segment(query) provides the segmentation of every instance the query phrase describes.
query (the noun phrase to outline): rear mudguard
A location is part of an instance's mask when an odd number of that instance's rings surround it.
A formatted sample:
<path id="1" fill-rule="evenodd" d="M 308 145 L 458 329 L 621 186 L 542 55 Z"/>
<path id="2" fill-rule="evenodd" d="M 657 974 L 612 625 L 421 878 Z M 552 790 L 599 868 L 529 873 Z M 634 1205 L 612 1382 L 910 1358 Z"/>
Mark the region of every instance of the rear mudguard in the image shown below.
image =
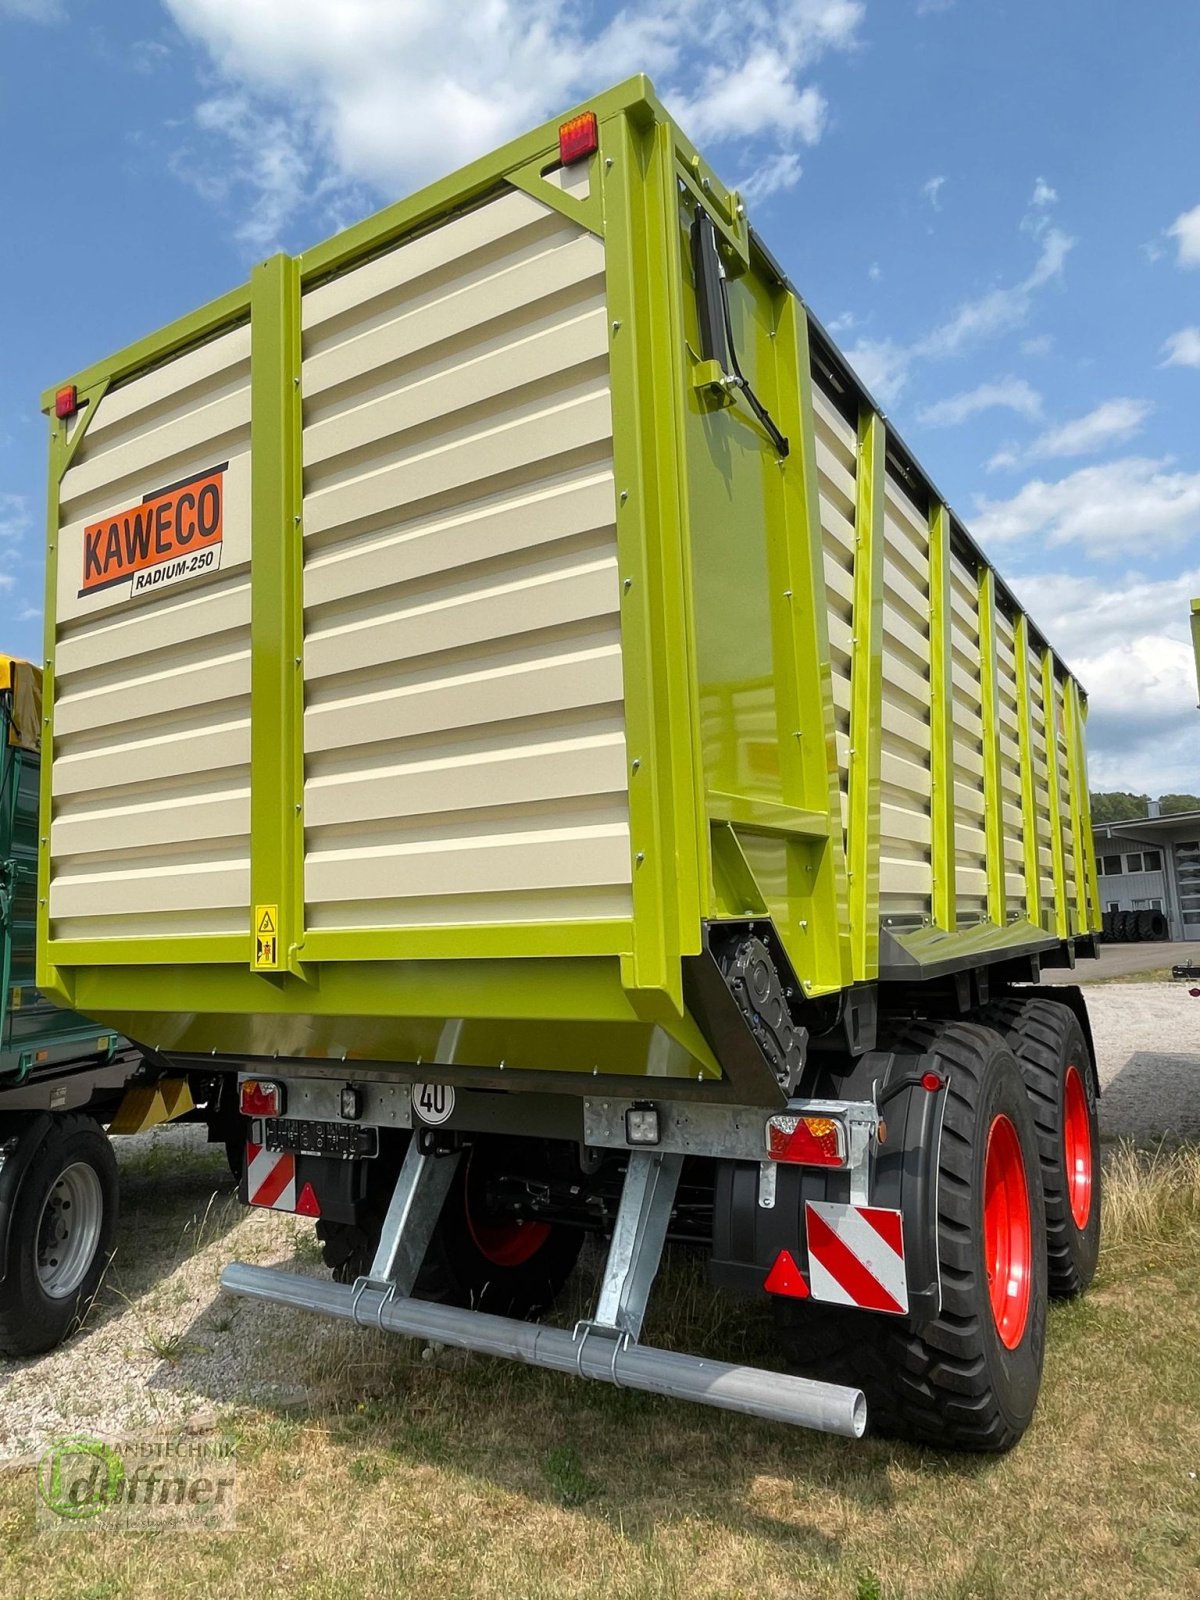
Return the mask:
<path id="1" fill-rule="evenodd" d="M 886 1128 L 886 1138 L 871 1157 L 870 1205 L 901 1211 L 911 1321 L 918 1324 L 936 1316 L 941 1308 L 937 1235 L 938 1162 L 945 1097 L 944 1088 L 931 1092 L 915 1082 L 889 1093 L 889 1088 L 908 1076 L 917 1081 L 932 1061 L 924 1056 L 878 1051 L 864 1055 L 837 1088 L 821 1085 L 830 1098 L 877 1099 Z M 761 1206 L 758 1163 L 722 1162 L 718 1164 L 714 1201 L 714 1230 L 711 1272 L 715 1286 L 758 1294 L 780 1251 L 787 1250 L 808 1278 L 805 1208 L 807 1201 L 850 1202 L 850 1181 L 847 1172 L 778 1163 L 774 1205 Z"/>
<path id="2" fill-rule="evenodd" d="M 35 1156 L 54 1125 L 54 1117 L 47 1112 L 13 1113 L 0 1124 L 0 1283 L 8 1274 L 12 1219 L 25 1176 Z"/>

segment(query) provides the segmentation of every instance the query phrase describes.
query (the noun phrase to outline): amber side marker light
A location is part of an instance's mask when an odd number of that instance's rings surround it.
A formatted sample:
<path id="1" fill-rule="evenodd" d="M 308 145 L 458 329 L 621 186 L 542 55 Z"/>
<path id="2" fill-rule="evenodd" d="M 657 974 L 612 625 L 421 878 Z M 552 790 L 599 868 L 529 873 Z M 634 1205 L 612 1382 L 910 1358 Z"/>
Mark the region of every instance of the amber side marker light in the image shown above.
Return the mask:
<path id="1" fill-rule="evenodd" d="M 563 165 L 569 165 L 588 157 L 598 149 L 598 122 L 594 112 L 586 112 L 561 125 L 559 131 L 559 143 L 560 159 Z"/>

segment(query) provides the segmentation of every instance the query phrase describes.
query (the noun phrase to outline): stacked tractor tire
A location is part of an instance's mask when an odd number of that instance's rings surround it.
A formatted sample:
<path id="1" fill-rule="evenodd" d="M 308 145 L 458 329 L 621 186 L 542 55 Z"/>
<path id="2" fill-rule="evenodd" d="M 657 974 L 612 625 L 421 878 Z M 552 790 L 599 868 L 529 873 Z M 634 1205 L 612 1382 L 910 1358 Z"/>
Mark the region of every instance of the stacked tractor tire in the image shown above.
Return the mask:
<path id="1" fill-rule="evenodd" d="M 1167 921 L 1162 912 L 1154 910 L 1133 911 L 1107 911 L 1103 913 L 1103 940 L 1108 942 L 1166 941 L 1169 932 Z"/>

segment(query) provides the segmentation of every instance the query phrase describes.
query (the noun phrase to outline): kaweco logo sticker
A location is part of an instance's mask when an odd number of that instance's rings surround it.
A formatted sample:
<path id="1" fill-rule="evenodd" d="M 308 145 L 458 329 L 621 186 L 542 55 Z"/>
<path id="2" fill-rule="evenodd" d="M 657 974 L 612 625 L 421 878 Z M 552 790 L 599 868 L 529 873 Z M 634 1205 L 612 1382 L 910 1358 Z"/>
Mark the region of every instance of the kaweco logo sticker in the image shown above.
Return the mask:
<path id="1" fill-rule="evenodd" d="M 84 527 L 81 598 L 123 584 L 129 585 L 127 599 L 201 574 L 218 570 L 222 560 L 224 475 L 228 462 L 224 462 L 201 473 L 147 494 L 139 504 Z"/>

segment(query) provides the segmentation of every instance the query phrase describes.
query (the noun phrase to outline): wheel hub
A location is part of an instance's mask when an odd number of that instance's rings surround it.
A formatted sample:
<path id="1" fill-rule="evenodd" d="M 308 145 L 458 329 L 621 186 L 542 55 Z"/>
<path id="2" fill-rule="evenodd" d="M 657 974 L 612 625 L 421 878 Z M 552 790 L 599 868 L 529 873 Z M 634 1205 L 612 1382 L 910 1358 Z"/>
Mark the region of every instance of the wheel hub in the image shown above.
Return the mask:
<path id="1" fill-rule="evenodd" d="M 61 1299 L 77 1292 L 94 1261 L 103 1223 L 103 1197 L 99 1177 L 90 1165 L 77 1161 L 64 1169 L 47 1195 L 38 1229 L 37 1270 L 42 1289 L 50 1298 Z"/>
<path id="2" fill-rule="evenodd" d="M 1073 1064 L 1067 1067 L 1064 1090 L 1064 1165 L 1070 1209 L 1077 1228 L 1085 1228 L 1091 1214 L 1093 1182 L 1093 1155 L 1091 1135 L 1091 1122 L 1083 1080 L 1077 1068 Z"/>
<path id="3" fill-rule="evenodd" d="M 1016 1127 L 1003 1113 L 994 1118 L 987 1139 L 984 1168 L 984 1253 L 992 1314 L 1001 1342 L 1011 1350 L 1021 1343 L 1027 1325 L 1032 1285 L 1032 1224 L 1028 1186 L 1023 1155 Z"/>

